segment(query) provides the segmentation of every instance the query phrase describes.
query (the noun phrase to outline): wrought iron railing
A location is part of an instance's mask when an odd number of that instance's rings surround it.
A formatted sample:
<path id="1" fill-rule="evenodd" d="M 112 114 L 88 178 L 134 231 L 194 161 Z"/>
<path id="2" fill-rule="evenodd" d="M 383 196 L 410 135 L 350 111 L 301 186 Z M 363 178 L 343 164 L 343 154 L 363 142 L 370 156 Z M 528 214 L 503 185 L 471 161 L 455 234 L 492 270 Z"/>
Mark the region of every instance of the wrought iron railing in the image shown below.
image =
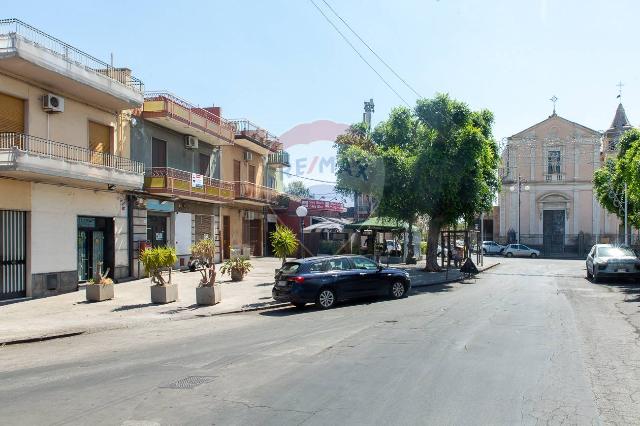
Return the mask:
<path id="1" fill-rule="evenodd" d="M 564 181 L 564 174 L 562 173 L 553 173 L 549 174 L 545 174 L 544 176 L 545 182 L 560 182 Z"/>
<path id="2" fill-rule="evenodd" d="M 209 129 L 209 125 L 213 124 L 222 128 L 234 134 L 236 130 L 234 123 L 219 116 L 201 107 L 196 106 L 182 99 L 167 91 L 149 91 L 145 93 L 145 101 L 160 101 L 165 102 L 165 109 L 170 113 L 180 116 L 187 115 L 185 118 L 193 122 L 191 115 L 204 119 L 204 130 Z"/>
<path id="3" fill-rule="evenodd" d="M 141 93 L 144 91 L 143 81 L 131 75 L 130 69 L 120 68 L 116 68 L 48 34 L 38 29 L 15 18 L 9 19 L 0 19 L 0 35 L 19 36 L 24 40 L 36 46 L 47 50 L 51 53 L 62 58 L 66 61 L 72 63 L 99 74 L 104 75 Z"/>
<path id="4" fill-rule="evenodd" d="M 230 120 L 235 124 L 235 131 L 237 136 L 243 136 L 253 140 L 253 141 L 274 152 L 282 149 L 283 145 L 279 140 L 278 137 L 261 128 L 250 121 L 245 119 L 238 119 L 234 120 Z"/>
<path id="5" fill-rule="evenodd" d="M 277 152 L 269 154 L 268 158 L 268 162 L 269 164 L 289 166 L 290 164 L 289 153 L 285 151 L 281 150 L 277 151 Z"/>
<path id="6" fill-rule="evenodd" d="M 131 160 L 131 159 L 101 152 L 95 151 L 80 147 L 57 142 L 21 133 L 0 133 L 0 150 L 15 149 L 31 154 L 68 161 L 82 163 L 109 168 L 131 173 L 140 174 L 144 173 L 144 167 L 143 163 Z"/>
<path id="7" fill-rule="evenodd" d="M 280 193 L 275 189 L 248 182 L 235 181 L 237 182 L 233 182 L 235 190 L 235 197 L 238 199 L 245 199 L 268 203 L 273 203 L 277 202 L 277 198 Z"/>
<path id="8" fill-rule="evenodd" d="M 202 178 L 202 186 L 198 180 L 194 182 L 194 173 L 177 169 L 165 167 L 153 167 L 145 169 L 145 189 L 150 192 L 174 194 L 199 198 L 207 200 L 224 201 L 233 201 L 235 193 L 235 187 L 233 183 L 212 178 L 205 176 L 195 175 Z"/>

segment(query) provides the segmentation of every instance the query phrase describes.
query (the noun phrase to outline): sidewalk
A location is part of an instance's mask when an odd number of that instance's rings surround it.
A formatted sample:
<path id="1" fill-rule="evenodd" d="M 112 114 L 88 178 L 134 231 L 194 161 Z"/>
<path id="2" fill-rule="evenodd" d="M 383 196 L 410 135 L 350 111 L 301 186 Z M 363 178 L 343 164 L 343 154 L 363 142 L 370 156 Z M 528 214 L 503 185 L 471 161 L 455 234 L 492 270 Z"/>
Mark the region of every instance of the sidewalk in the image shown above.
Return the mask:
<path id="1" fill-rule="evenodd" d="M 425 272 L 424 269 L 425 265 L 424 260 L 415 265 L 408 265 L 402 264 L 396 266 L 400 269 L 406 270 L 410 275 L 413 288 L 442 284 L 450 282 L 460 281 L 463 277 L 459 270 L 460 269 L 451 269 L 447 271 L 437 272 Z M 476 265 L 477 269 L 481 272 L 496 266 L 500 264 L 501 257 L 485 256 L 483 260 L 483 266 Z M 475 258 L 473 260 L 475 264 Z M 392 268 L 394 265 L 390 265 Z"/>
<path id="2" fill-rule="evenodd" d="M 72 293 L 40 299 L 27 300 L 0 306 L 0 345 L 39 340 L 61 336 L 138 326 L 150 322 L 179 320 L 276 307 L 287 305 L 273 300 L 271 296 L 274 272 L 280 265 L 280 260 L 272 258 L 258 258 L 250 260 L 254 267 L 242 282 L 231 282 L 228 276 L 223 277 L 221 286 L 222 302 L 214 306 L 197 306 L 195 298 L 195 289 L 200 279 L 200 272 L 174 272 L 172 280 L 179 286 L 179 300 L 165 305 L 150 304 L 149 278 L 123 283 L 115 285 L 115 296 L 113 300 L 96 303 L 86 303 L 84 288 Z M 395 265 L 410 272 L 413 287 L 418 287 L 460 280 L 461 276 L 458 270 L 436 273 L 428 273 L 421 270 L 424 266 L 424 261 L 417 265 Z M 497 264 L 497 259 L 485 259 L 485 267 Z"/>

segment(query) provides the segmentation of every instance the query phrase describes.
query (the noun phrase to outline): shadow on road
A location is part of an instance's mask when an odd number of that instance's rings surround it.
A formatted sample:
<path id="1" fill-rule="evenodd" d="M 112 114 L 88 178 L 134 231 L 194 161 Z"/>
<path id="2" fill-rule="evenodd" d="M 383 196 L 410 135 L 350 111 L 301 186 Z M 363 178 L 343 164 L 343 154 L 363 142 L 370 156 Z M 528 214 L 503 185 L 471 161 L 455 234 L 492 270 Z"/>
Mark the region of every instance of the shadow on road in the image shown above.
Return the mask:
<path id="1" fill-rule="evenodd" d="M 315 304 L 308 304 L 301 308 L 296 307 L 292 305 L 283 308 L 260 312 L 260 315 L 275 317 L 282 317 L 311 312 L 321 311 L 322 309 L 318 308 Z M 341 302 L 340 302 L 334 307 L 327 311 L 334 311 L 353 306 L 357 306 L 374 304 L 380 302 L 389 301 L 391 299 L 374 297 L 367 298 L 357 299 Z"/>
<path id="2" fill-rule="evenodd" d="M 130 310 L 143 308 L 146 307 L 155 306 L 155 304 L 150 302 L 148 303 L 141 304 L 123 305 L 113 309 L 112 308 L 112 312 L 117 312 L 126 311 Z"/>
<path id="3" fill-rule="evenodd" d="M 618 279 L 610 278 L 605 278 L 598 282 L 593 284 L 598 285 L 600 284 L 605 285 L 619 289 L 624 294 L 628 295 L 624 301 L 627 302 L 640 302 L 640 283 L 633 279 L 622 280 Z M 592 282 L 591 280 L 588 281 Z"/>

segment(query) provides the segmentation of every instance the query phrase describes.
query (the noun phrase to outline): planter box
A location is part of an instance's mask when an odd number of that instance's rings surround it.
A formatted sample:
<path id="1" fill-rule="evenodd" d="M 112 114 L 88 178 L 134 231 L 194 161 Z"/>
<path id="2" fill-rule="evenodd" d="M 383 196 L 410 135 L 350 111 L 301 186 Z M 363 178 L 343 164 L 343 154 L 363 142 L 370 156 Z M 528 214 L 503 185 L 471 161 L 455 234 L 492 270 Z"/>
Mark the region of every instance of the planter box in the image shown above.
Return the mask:
<path id="1" fill-rule="evenodd" d="M 98 302 L 106 300 L 114 299 L 114 284 L 107 284 L 103 285 L 99 284 L 88 284 L 86 287 L 86 300 L 90 302 Z"/>
<path id="2" fill-rule="evenodd" d="M 238 271 L 232 270 L 230 274 L 231 276 L 231 280 L 234 281 L 240 281 L 244 278 L 244 274 Z"/>
<path id="3" fill-rule="evenodd" d="M 215 305 L 221 301 L 221 291 L 220 286 L 216 284 L 212 287 L 196 287 L 196 300 L 198 305 Z"/>
<path id="4" fill-rule="evenodd" d="M 156 285 L 150 286 L 151 294 L 151 302 L 158 304 L 164 304 L 174 302 L 178 299 L 178 287 L 175 283 L 171 285 L 163 286 L 158 286 Z"/>

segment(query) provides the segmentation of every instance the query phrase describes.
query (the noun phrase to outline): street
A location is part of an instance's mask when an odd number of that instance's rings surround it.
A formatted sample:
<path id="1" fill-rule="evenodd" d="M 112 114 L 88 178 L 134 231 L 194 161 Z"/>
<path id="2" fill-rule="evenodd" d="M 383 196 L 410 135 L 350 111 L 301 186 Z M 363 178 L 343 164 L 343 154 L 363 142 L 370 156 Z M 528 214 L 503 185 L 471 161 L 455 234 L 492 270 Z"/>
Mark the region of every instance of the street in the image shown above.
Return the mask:
<path id="1" fill-rule="evenodd" d="M 612 282 L 596 285 L 585 279 L 584 260 L 500 259 L 501 264 L 466 283 L 454 283 L 417 289 L 401 301 L 369 300 L 343 304 L 332 310 L 284 308 L 206 318 L 185 319 L 42 342 L 0 347 L 0 418 L 3 424 L 104 424 L 115 425 L 188 424 L 457 424 L 637 424 L 640 415 L 639 285 Z"/>

